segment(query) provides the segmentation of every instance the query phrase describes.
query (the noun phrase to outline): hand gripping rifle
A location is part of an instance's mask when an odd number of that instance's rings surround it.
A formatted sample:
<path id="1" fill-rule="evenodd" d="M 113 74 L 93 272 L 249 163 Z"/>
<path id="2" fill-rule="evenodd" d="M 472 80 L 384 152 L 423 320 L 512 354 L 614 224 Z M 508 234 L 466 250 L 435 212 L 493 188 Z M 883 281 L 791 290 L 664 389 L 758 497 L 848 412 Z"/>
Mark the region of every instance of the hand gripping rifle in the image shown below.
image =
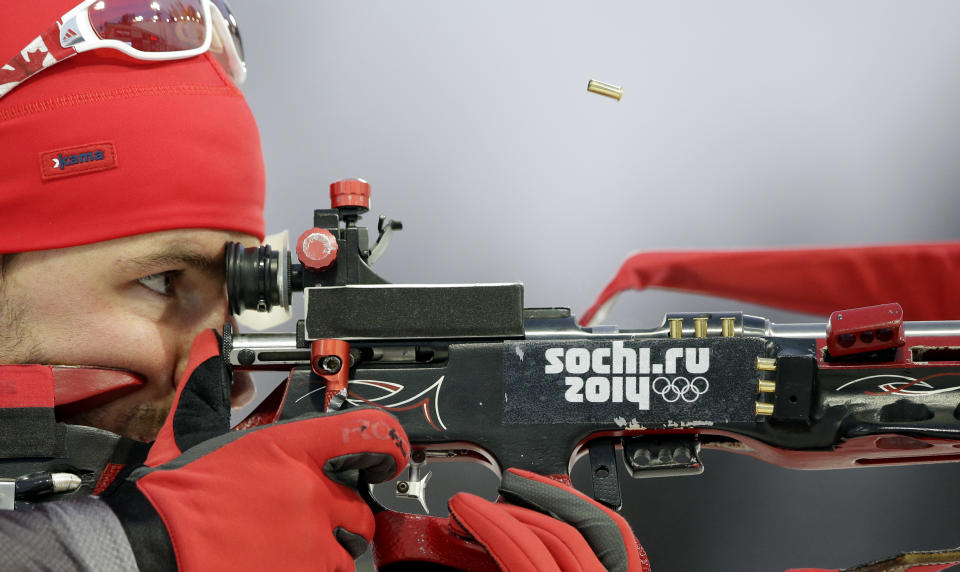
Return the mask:
<path id="1" fill-rule="evenodd" d="M 618 451 L 633 478 L 701 473 L 701 447 L 741 453 L 785 467 L 815 469 L 960 460 L 960 322 L 905 322 L 898 303 L 834 312 L 827 324 L 775 324 L 766 319 L 734 312 L 668 314 L 660 326 L 646 331 L 578 326 L 568 308 L 524 308 L 522 284 L 438 285 L 392 285 L 370 268 L 401 224 L 380 218 L 376 243 L 371 247 L 367 229 L 357 225 L 368 204 L 369 186 L 359 179 L 331 184 L 332 209 L 315 210 L 313 225 L 296 242 L 297 264 L 289 252 L 230 244 L 227 251 L 227 283 L 232 312 L 289 307 L 293 290 L 304 291 L 305 315 L 292 334 L 237 334 L 225 326 L 223 354 L 235 369 L 290 371 L 287 385 L 272 398 L 282 400 L 279 418 L 362 405 L 383 408 L 400 418 L 413 446 L 408 477 L 397 484 L 397 495 L 424 501 L 427 461 L 466 460 L 481 462 L 497 472 L 512 466 L 565 478 L 578 457 L 589 456 L 595 499 L 617 509 L 622 505 L 618 479 Z"/>

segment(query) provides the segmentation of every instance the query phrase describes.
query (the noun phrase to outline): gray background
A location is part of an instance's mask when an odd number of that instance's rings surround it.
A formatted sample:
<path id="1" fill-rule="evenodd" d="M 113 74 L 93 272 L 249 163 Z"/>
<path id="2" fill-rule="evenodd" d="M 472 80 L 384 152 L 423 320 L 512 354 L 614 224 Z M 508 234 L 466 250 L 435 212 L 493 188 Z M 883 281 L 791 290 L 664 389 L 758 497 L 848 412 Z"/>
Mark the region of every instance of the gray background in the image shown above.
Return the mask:
<path id="1" fill-rule="evenodd" d="M 329 182 L 359 176 L 373 183 L 373 213 L 400 219 L 406 225 L 377 269 L 394 282 L 525 282 L 527 305 L 567 305 L 582 313 L 632 250 L 876 243 L 956 239 L 960 178 L 960 3 L 945 1 L 713 1 L 631 2 L 281 1 L 232 0 L 245 41 L 250 76 L 244 88 L 261 128 L 268 175 L 267 229 L 289 228 L 295 236 L 310 224 L 312 208 L 326 207 Z M 958 467 L 952 465 L 825 472 L 792 472 L 728 454 L 706 453 L 704 476 L 625 482 L 626 512 L 657 570 L 780 570 L 792 566 L 848 566 L 905 549 L 929 549 L 960 544 Z M 666 311 L 742 310 L 784 321 L 807 321 L 811 318 L 704 297 L 650 292 L 624 296 L 607 320 L 627 328 L 654 325 Z M 620 103 L 585 92 L 591 77 L 625 87 Z M 429 501 L 439 513 L 449 491 L 436 486 Z M 482 489 L 492 495 L 493 481 L 481 473 Z"/>

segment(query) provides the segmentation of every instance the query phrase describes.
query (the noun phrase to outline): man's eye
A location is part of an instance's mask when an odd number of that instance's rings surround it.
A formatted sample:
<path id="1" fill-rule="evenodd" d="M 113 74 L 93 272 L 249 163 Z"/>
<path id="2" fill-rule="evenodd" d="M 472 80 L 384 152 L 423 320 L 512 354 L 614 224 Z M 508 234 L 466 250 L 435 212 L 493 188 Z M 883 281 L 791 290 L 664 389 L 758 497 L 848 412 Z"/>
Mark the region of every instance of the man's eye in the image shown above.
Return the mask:
<path id="1" fill-rule="evenodd" d="M 137 280 L 141 285 L 158 294 L 168 296 L 173 294 L 173 280 L 178 273 L 177 271 L 168 271 L 143 277 Z"/>

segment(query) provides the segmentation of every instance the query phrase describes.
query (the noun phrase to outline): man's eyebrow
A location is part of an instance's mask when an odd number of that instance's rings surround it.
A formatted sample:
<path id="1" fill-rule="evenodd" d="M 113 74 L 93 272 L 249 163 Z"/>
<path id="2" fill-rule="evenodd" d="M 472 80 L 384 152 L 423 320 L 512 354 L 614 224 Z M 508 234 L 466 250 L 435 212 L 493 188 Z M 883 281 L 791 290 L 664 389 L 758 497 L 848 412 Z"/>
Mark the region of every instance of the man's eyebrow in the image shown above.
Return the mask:
<path id="1" fill-rule="evenodd" d="M 190 249 L 177 246 L 172 246 L 151 254 L 118 260 L 117 262 L 120 266 L 144 270 L 151 270 L 167 266 L 173 266 L 186 265 L 202 271 L 208 271 L 212 269 L 218 269 L 223 266 L 222 255 L 213 257 Z"/>

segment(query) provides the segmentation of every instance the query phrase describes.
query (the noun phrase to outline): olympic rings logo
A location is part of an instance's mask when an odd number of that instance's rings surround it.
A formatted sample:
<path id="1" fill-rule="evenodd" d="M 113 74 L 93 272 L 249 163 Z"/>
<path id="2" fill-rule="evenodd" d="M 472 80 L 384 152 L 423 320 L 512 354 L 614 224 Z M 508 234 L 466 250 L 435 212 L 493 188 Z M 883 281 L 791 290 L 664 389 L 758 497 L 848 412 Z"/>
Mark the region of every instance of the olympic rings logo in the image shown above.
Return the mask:
<path id="1" fill-rule="evenodd" d="M 652 391 L 663 398 L 666 403 L 674 403 L 681 399 L 686 402 L 691 403 L 695 402 L 699 397 L 707 392 L 709 388 L 709 382 L 705 377 L 701 376 L 695 377 L 691 380 L 685 377 L 679 376 L 672 379 L 662 376 L 654 379 L 651 387 Z"/>

